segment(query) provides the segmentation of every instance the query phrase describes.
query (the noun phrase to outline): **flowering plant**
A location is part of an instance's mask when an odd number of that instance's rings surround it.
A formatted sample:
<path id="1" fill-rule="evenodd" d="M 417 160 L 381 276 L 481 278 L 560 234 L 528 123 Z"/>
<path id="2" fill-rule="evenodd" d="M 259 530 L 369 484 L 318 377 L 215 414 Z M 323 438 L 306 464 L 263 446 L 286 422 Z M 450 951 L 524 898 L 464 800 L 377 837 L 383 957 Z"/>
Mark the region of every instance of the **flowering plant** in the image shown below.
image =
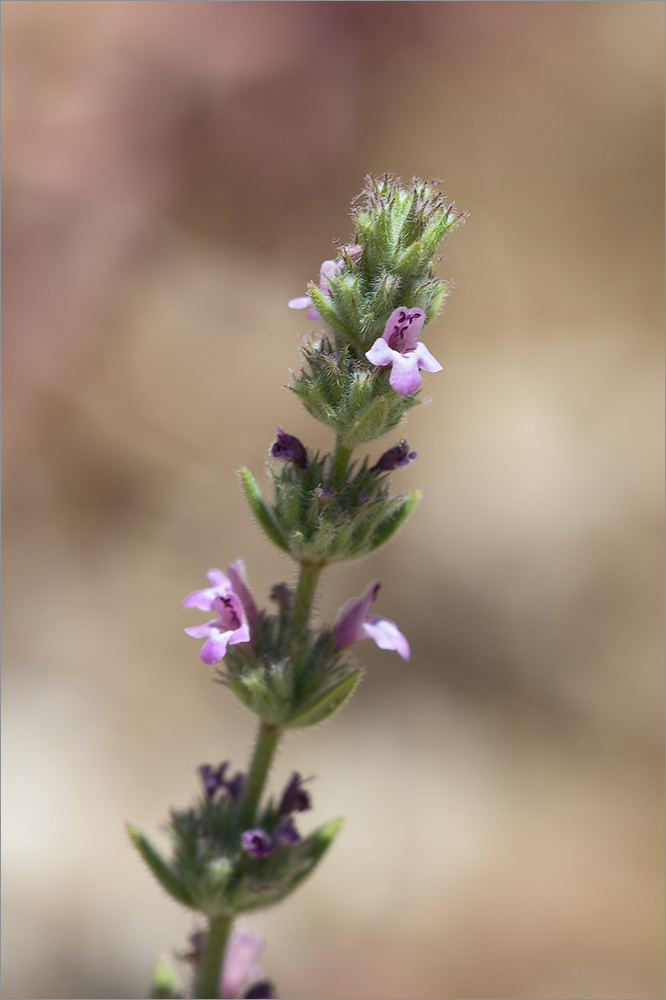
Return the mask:
<path id="1" fill-rule="evenodd" d="M 229 763 L 200 766 L 201 795 L 192 807 L 170 813 L 171 858 L 167 858 L 134 826 L 127 827 L 133 842 L 160 884 L 177 901 L 204 916 L 208 927 L 193 936 L 189 958 L 194 967 L 195 998 L 273 997 L 276 991 L 255 965 L 260 943 L 250 930 L 231 932 L 235 916 L 274 904 L 288 896 L 315 868 L 341 828 L 336 818 L 303 837 L 294 817 L 310 807 L 310 793 L 296 772 L 278 798 L 264 798 L 264 789 L 277 745 L 286 730 L 307 727 L 329 718 L 353 694 L 362 670 L 349 656 L 349 647 L 367 638 L 408 660 L 409 642 L 394 622 L 369 612 L 378 595 L 379 582 L 371 583 L 363 597 L 347 600 L 332 627 L 311 622 L 314 597 L 322 571 L 328 565 L 370 553 L 390 539 L 414 507 L 420 494 L 391 495 L 388 476 L 417 457 L 404 440 L 386 450 L 375 463 L 351 458 L 355 449 L 392 431 L 418 403 L 422 372 L 437 372 L 442 368 L 418 337 L 442 306 L 449 285 L 434 272 L 435 254 L 443 238 L 465 217 L 446 203 L 436 183 L 402 183 L 393 175 L 367 179 L 365 190 L 353 206 L 354 242 L 338 247 L 337 258 L 322 263 L 318 282 L 309 283 L 307 296 L 290 300 L 290 308 L 308 308 L 308 317 L 325 328 L 303 348 L 303 366 L 290 385 L 310 414 L 336 432 L 335 448 L 329 453 L 314 452 L 279 426 L 270 453 L 271 500 L 266 500 L 249 469 L 241 469 L 243 488 L 257 522 L 270 541 L 296 561 L 300 571 L 294 589 L 281 582 L 270 593 L 275 610 L 259 609 L 249 589 L 242 560 L 208 572 L 208 587 L 190 593 L 182 604 L 216 616 L 184 629 L 188 635 L 204 641 L 199 655 L 206 665 L 217 666 L 217 676 L 259 720 L 259 734 L 248 772 L 228 776 Z M 154 973 L 153 996 L 173 997 L 181 994 L 163 960 Z"/>

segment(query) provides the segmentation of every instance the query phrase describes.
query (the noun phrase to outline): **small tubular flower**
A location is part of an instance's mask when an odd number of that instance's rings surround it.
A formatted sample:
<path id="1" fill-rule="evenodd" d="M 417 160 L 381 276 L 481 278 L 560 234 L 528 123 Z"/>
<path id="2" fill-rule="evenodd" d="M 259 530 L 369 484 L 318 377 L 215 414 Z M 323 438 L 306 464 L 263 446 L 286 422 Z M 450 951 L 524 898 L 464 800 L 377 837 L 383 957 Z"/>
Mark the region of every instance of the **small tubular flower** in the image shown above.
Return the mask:
<path id="1" fill-rule="evenodd" d="M 436 372 L 443 368 L 418 338 L 424 322 L 425 314 L 420 308 L 408 309 L 402 307 L 393 311 L 386 325 L 383 336 L 377 339 L 364 356 L 373 364 L 381 367 L 391 364 L 392 368 L 388 382 L 398 395 L 407 396 L 415 392 L 419 387 L 421 380 L 420 370 Z"/>
<path id="2" fill-rule="evenodd" d="M 371 467 L 369 471 L 378 474 L 394 471 L 397 468 L 407 465 L 416 458 L 418 453 L 415 450 L 410 452 L 408 442 L 404 438 L 399 444 L 384 452 L 376 464 Z"/>
<path id="3" fill-rule="evenodd" d="M 364 597 L 351 599 L 339 610 L 334 629 L 336 649 L 340 649 L 367 638 L 373 639 L 379 648 L 397 651 L 404 660 L 408 660 L 410 656 L 410 648 L 406 638 L 391 620 L 368 614 L 369 607 L 375 600 L 381 584 L 375 581 L 368 589 Z"/>
<path id="4" fill-rule="evenodd" d="M 329 278 L 334 276 L 343 266 L 343 260 L 324 260 L 320 268 L 319 287 L 322 294 L 329 295 Z M 309 296 L 302 296 L 289 300 L 288 307 L 294 309 L 308 309 L 308 318 L 313 321 L 321 320 L 321 316 L 315 308 Z M 362 253 L 361 246 L 353 246 L 343 247 L 343 253 L 351 260 L 356 260 Z"/>
<path id="5" fill-rule="evenodd" d="M 243 984 L 249 980 L 254 980 L 263 974 L 257 960 L 263 948 L 264 940 L 262 936 L 247 928 L 241 928 L 234 932 L 228 947 L 225 959 L 221 985 L 220 996 L 224 1000 L 232 1000 L 237 997 Z"/>
<path id="6" fill-rule="evenodd" d="M 258 619 L 258 613 L 243 577 L 243 565 L 240 559 L 229 567 L 230 580 L 220 569 L 211 569 L 207 575 L 211 586 L 189 594 L 183 602 L 183 607 L 195 607 L 204 611 L 216 611 L 217 617 L 204 624 L 187 628 L 183 631 L 192 637 L 205 639 L 200 655 L 203 662 L 211 666 L 224 658 L 228 645 L 250 641 L 250 618 L 255 624 Z"/>
<path id="7" fill-rule="evenodd" d="M 307 450 L 301 441 L 295 436 L 284 432 L 282 428 L 278 427 L 276 431 L 276 440 L 270 449 L 270 453 L 273 457 L 292 462 L 302 470 L 306 469 L 308 463 Z"/>

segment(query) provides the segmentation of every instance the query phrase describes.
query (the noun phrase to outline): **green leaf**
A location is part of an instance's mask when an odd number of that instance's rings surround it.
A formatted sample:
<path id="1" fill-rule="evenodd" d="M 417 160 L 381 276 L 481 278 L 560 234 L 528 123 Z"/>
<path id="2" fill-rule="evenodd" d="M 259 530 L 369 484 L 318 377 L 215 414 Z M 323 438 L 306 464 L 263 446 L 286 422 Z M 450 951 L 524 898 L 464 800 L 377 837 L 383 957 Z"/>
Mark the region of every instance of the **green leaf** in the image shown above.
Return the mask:
<path id="1" fill-rule="evenodd" d="M 258 522 L 270 540 L 285 552 L 289 552 L 289 547 L 273 517 L 272 513 L 264 500 L 260 490 L 249 469 L 243 466 L 240 473 L 245 494 L 252 510 Z"/>
<path id="2" fill-rule="evenodd" d="M 197 909 L 196 905 L 188 892 L 177 877 L 171 867 L 154 846 L 139 829 L 128 823 L 126 829 L 135 846 L 157 880 L 165 891 L 174 899 L 187 907 Z"/>
<path id="3" fill-rule="evenodd" d="M 372 402 L 344 434 L 344 443 L 346 447 L 353 448 L 360 444 L 374 440 L 379 437 L 385 432 L 388 409 L 387 397 L 383 395 L 376 398 Z"/>
<path id="4" fill-rule="evenodd" d="M 411 493 L 400 503 L 391 512 L 377 527 L 372 534 L 369 543 L 367 551 L 373 551 L 390 539 L 406 519 L 421 496 L 420 491 L 416 490 Z"/>
<path id="5" fill-rule="evenodd" d="M 316 724 L 328 718 L 344 704 L 352 694 L 356 687 L 361 675 L 361 670 L 356 670 L 338 683 L 325 691 L 296 715 L 291 717 L 285 724 L 285 728 L 301 728 Z"/>

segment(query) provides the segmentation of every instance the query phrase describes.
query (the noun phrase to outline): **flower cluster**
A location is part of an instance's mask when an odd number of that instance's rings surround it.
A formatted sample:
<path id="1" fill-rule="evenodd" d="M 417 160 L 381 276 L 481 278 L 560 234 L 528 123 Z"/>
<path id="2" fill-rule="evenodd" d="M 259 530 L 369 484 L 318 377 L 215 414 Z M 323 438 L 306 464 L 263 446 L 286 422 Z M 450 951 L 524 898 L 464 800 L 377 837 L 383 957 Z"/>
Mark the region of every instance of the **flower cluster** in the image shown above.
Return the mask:
<path id="1" fill-rule="evenodd" d="M 203 642 L 199 657 L 260 721 L 257 743 L 248 772 L 230 775 L 228 762 L 198 767 L 202 793 L 191 808 L 172 811 L 169 829 L 173 852 L 167 859 L 137 828 L 128 827 L 135 846 L 163 888 L 178 902 L 204 915 L 210 927 L 192 940 L 196 997 L 273 998 L 275 990 L 256 964 L 262 941 L 248 929 L 228 935 L 236 915 L 270 906 L 288 897 L 315 868 L 340 830 L 341 820 L 331 820 L 308 834 L 298 831 L 296 817 L 310 809 L 310 795 L 300 774 L 294 772 L 277 799 L 264 797 L 264 788 L 279 739 L 287 730 L 315 725 L 338 711 L 354 691 L 362 672 L 350 650 L 365 638 L 409 661 L 409 641 L 393 620 L 371 613 L 381 585 L 374 580 L 361 596 L 347 599 L 330 625 L 313 622 L 312 610 L 320 575 L 327 566 L 369 554 L 391 539 L 419 500 L 419 491 L 392 494 L 390 478 L 418 457 L 404 438 L 384 449 L 377 459 L 353 456 L 355 449 L 375 442 L 402 424 L 411 408 L 419 404 L 423 374 L 443 370 L 421 338 L 441 308 L 450 286 L 434 270 L 439 244 L 465 217 L 447 204 L 436 183 L 402 183 L 392 174 L 370 179 L 352 210 L 354 235 L 320 266 L 318 280 L 310 282 L 305 295 L 289 300 L 289 308 L 303 310 L 318 327 L 302 349 L 303 364 L 289 387 L 311 415 L 335 433 L 334 447 L 322 454 L 279 426 L 268 454 L 269 500 L 248 468 L 240 470 L 243 489 L 254 517 L 268 539 L 297 563 L 296 586 L 278 582 L 270 591 L 274 609 L 260 607 L 250 591 L 242 560 L 207 571 L 208 586 L 188 594 L 182 605 L 211 615 L 205 623 L 186 626 L 186 634 Z M 161 978 L 158 996 L 177 997 L 168 975 Z"/>

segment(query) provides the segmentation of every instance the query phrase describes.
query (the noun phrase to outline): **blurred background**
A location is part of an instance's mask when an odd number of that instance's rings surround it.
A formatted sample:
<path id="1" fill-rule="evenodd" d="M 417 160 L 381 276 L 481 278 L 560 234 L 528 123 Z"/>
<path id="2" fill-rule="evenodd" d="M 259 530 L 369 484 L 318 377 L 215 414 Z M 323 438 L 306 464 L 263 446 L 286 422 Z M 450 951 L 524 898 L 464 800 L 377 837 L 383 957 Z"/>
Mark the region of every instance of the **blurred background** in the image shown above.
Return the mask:
<path id="1" fill-rule="evenodd" d="M 159 841 L 168 808 L 191 800 L 200 762 L 247 761 L 255 725 L 198 659 L 198 646 L 181 631 L 194 620 L 179 605 L 209 569 L 243 556 L 258 601 L 292 572 L 250 522 L 235 470 L 247 463 L 260 478 L 278 423 L 311 446 L 328 448 L 330 439 L 283 387 L 313 324 L 285 307 L 332 253 L 332 239 L 350 237 L 349 203 L 369 172 L 436 177 L 470 219 L 451 239 L 440 271 L 457 285 L 427 343 L 445 370 L 424 380 L 431 403 L 411 415 L 406 436 L 420 458 L 393 478 L 398 491 L 421 487 L 425 499 L 395 542 L 370 559 L 329 572 L 318 605 L 323 621 L 376 577 L 384 583 L 375 611 L 397 621 L 413 644 L 410 664 L 367 643 L 356 651 L 369 670 L 355 700 L 327 725 L 287 739 L 272 778 L 278 789 L 294 768 L 311 777 L 316 810 L 301 817 L 303 830 L 337 814 L 347 817 L 343 834 L 317 874 L 286 905 L 247 922 L 267 936 L 263 968 L 286 998 L 663 998 L 662 372 L 663 368 L 663 2 L 22 2 L 2 3 L 4 334 L 3 996 L 14 998 L 143 998 L 155 957 L 181 949 L 196 923 L 163 895 L 128 844 L 122 824 L 131 819 Z"/>

